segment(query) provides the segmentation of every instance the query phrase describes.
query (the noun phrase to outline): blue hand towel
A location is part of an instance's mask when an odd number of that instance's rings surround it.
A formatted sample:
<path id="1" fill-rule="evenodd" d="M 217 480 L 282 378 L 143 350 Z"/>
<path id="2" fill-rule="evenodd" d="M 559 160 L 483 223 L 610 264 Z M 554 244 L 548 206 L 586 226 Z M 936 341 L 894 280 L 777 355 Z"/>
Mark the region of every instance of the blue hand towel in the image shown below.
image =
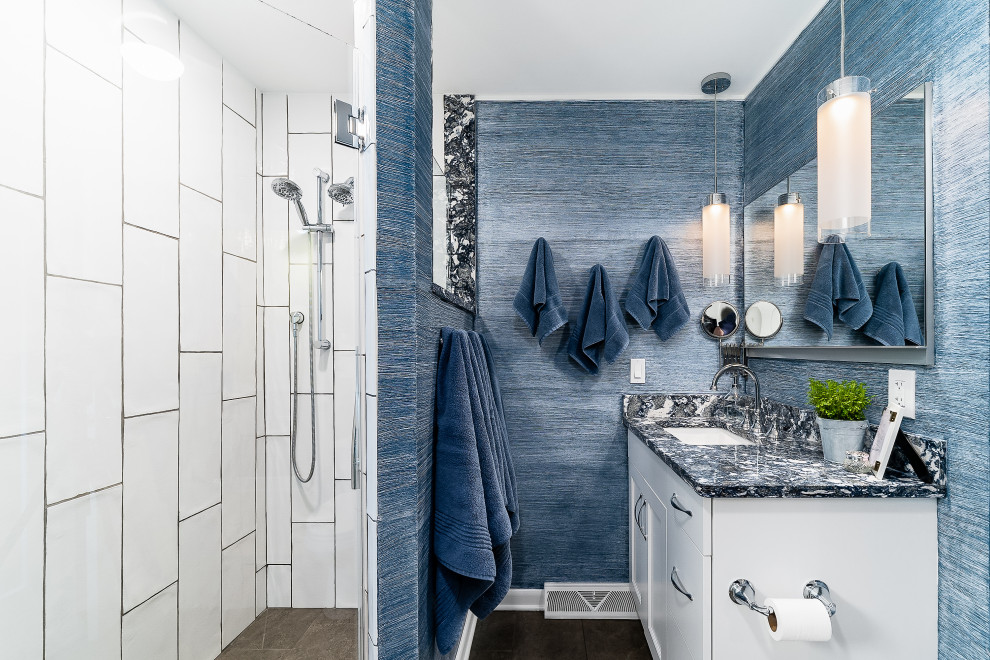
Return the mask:
<path id="1" fill-rule="evenodd" d="M 508 447 L 501 398 L 487 345 L 477 333 L 443 327 L 436 386 L 436 442 L 434 479 L 433 550 L 437 563 L 434 613 L 437 645 L 442 653 L 448 653 L 458 642 L 467 612 L 470 608 L 482 617 L 490 613 L 507 592 L 511 581 L 511 556 L 509 542 L 518 525 L 515 483 Z"/>
<path id="2" fill-rule="evenodd" d="M 614 361 L 627 347 L 629 338 L 624 319 L 605 270 L 601 265 L 595 265 L 592 269 L 583 305 L 571 334 L 568 347 L 568 353 L 584 370 L 597 375 L 603 357 L 608 362 Z"/>
<path id="3" fill-rule="evenodd" d="M 804 318 L 822 328 L 826 333 L 828 340 L 832 338 L 834 310 L 838 310 L 838 318 L 853 329 L 859 329 L 869 320 L 873 312 L 873 307 L 858 269 L 846 245 L 839 236 L 831 235 L 826 238 L 820 254 L 815 274 L 805 307 Z"/>
<path id="4" fill-rule="evenodd" d="M 639 324 L 644 330 L 652 326 L 659 339 L 665 341 L 674 335 L 690 319 L 690 312 L 683 292 L 675 265 L 665 242 L 657 236 L 653 236 L 649 241 L 636 279 L 626 298 L 625 309 Z"/>
<path id="5" fill-rule="evenodd" d="M 550 334 L 567 323 L 567 313 L 562 301 L 555 272 L 553 255 L 546 240 L 540 237 L 533 246 L 520 288 L 515 297 L 513 305 L 515 310 L 528 326 L 532 334 L 537 337 L 540 344 Z"/>
<path id="6" fill-rule="evenodd" d="M 876 277 L 876 299 L 873 305 L 873 315 L 863 329 L 864 333 L 886 346 L 923 345 L 924 341 L 914 303 L 906 277 L 900 264 L 896 262 L 890 262 L 881 269 Z"/>

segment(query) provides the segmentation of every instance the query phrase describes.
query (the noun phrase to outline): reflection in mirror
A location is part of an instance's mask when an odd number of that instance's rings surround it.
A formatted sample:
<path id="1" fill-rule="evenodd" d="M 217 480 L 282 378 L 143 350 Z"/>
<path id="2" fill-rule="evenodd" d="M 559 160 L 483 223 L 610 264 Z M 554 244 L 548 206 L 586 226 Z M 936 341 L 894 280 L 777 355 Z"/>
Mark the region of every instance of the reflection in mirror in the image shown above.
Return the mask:
<path id="1" fill-rule="evenodd" d="M 728 302 L 718 301 L 711 303 L 703 312 L 701 319 L 702 328 L 709 337 L 720 339 L 728 338 L 736 332 L 738 325 L 738 313 L 735 307 Z"/>
<path id="2" fill-rule="evenodd" d="M 769 301 L 759 301 L 750 305 L 746 312 L 745 319 L 745 327 L 751 335 L 762 340 L 773 337 L 780 331 L 783 321 L 781 313 L 778 307 Z"/>

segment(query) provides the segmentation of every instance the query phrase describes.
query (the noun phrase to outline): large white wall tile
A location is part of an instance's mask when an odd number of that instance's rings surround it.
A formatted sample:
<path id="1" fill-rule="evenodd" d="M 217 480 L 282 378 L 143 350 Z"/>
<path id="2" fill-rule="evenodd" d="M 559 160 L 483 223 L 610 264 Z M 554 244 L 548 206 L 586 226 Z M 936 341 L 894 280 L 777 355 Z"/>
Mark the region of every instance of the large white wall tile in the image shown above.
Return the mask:
<path id="1" fill-rule="evenodd" d="M 180 56 L 185 69 L 180 79 L 180 178 L 182 183 L 219 200 L 222 194 L 221 168 L 222 140 L 222 66 L 220 56 L 214 51 L 185 23 L 180 23 Z"/>
<path id="2" fill-rule="evenodd" d="M 289 464 L 289 438 L 285 436 L 267 437 L 266 479 L 267 551 L 267 560 L 269 564 L 289 564 L 291 560 L 291 512 L 290 489 L 291 468 Z M 269 601 L 271 606 L 284 606 L 274 604 L 271 600 L 271 589 Z"/>
<path id="3" fill-rule="evenodd" d="M 256 395 L 257 320 L 255 263 L 224 253 L 223 258 L 223 376 L 223 395 L 225 399 Z M 252 413 L 252 427 L 256 416 Z"/>
<path id="4" fill-rule="evenodd" d="M 291 590 L 292 586 L 291 571 L 291 565 L 281 565 L 269 564 L 267 568 L 267 599 L 268 607 L 292 607 Z"/>
<path id="5" fill-rule="evenodd" d="M 377 395 L 378 375 L 378 327 L 377 304 L 376 271 L 372 270 L 364 274 L 365 281 L 363 289 L 365 301 L 364 312 L 365 317 L 363 338 L 366 357 L 365 366 L 366 371 L 365 378 L 366 393 Z"/>
<path id="6" fill-rule="evenodd" d="M 46 177 L 47 267 L 49 273 L 120 284 L 121 280 L 122 165 L 122 117 L 121 90 L 50 47 L 47 51 L 45 116 L 46 138 Z"/>
<path id="7" fill-rule="evenodd" d="M 124 241 L 123 333 L 124 349 L 124 413 L 128 416 L 176 409 L 179 403 L 178 380 L 179 304 L 178 259 L 178 241 L 136 227 L 124 226 Z"/>
<path id="8" fill-rule="evenodd" d="M 263 148 L 262 161 L 262 173 L 267 176 L 287 176 L 288 171 L 287 128 L 287 99 L 285 94 L 271 93 L 267 92 L 262 95 Z"/>
<path id="9" fill-rule="evenodd" d="M 45 660 L 102 660 L 121 656 L 121 486 L 116 486 L 50 507 L 47 513 L 45 599 Z"/>
<path id="10" fill-rule="evenodd" d="M 316 395 L 316 460 L 312 479 L 306 483 L 300 482 L 294 475 L 290 478 L 292 486 L 292 522 L 334 522 L 334 430 L 333 426 L 334 412 L 333 395 Z M 308 474 L 312 455 L 311 418 L 311 404 L 309 395 L 300 395 L 298 399 L 298 423 L 296 441 L 297 468 L 304 476 Z"/>
<path id="11" fill-rule="evenodd" d="M 44 465 L 45 437 L 43 433 L 0 439 L 0 538 L 4 539 L 4 550 L 0 555 L 0 625 L 4 649 L 13 658 L 38 658 L 42 657 L 43 635 L 44 526 L 45 503 L 44 498 Z"/>
<path id="12" fill-rule="evenodd" d="M 256 477 L 255 494 L 255 516 L 256 570 L 264 567 L 267 563 L 267 543 L 266 502 L 266 483 L 267 469 L 266 465 L 267 443 L 265 437 L 257 437 L 256 441 L 255 472 Z"/>
<path id="13" fill-rule="evenodd" d="M 265 179 L 259 174 L 255 176 L 256 184 L 256 199 L 255 203 L 256 213 L 256 256 L 257 270 L 256 274 L 257 282 L 257 303 L 260 307 L 265 304 L 265 293 L 264 280 L 265 276 L 264 261 L 264 233 L 263 210 L 263 187 L 265 183 Z"/>
<path id="14" fill-rule="evenodd" d="M 228 62 L 224 61 L 222 74 L 223 78 L 223 103 L 246 120 L 254 127 L 256 124 L 256 87 Z M 252 145 L 252 171 L 255 170 L 254 149 Z M 252 141 L 255 136 L 252 132 Z"/>
<path id="15" fill-rule="evenodd" d="M 269 306 L 288 305 L 289 300 L 288 271 L 289 258 L 288 249 L 289 203 L 275 194 L 271 187 L 274 178 L 264 177 L 262 186 L 263 240 L 264 259 L 263 263 L 264 279 L 264 303 Z"/>
<path id="16" fill-rule="evenodd" d="M 265 435 L 265 418 L 264 369 L 264 307 L 256 307 L 256 358 L 255 362 L 256 378 L 256 432 L 259 437 Z"/>
<path id="17" fill-rule="evenodd" d="M 351 449 L 355 406 L 356 354 L 352 351 L 337 351 L 335 355 L 335 391 L 334 402 L 335 468 L 334 472 L 337 479 L 350 479 L 351 473 Z"/>
<path id="18" fill-rule="evenodd" d="M 327 195 L 325 185 L 321 188 L 317 182 L 317 177 L 313 174 L 314 168 L 319 168 L 329 174 L 332 174 L 332 151 L 333 137 L 329 134 L 301 134 L 289 136 L 289 178 L 302 188 L 302 201 L 312 223 L 316 223 L 318 218 L 317 202 L 322 190 L 322 194 L 325 205 L 323 219 L 325 223 L 329 223 L 331 201 Z M 290 263 L 316 263 L 316 246 L 310 246 L 309 232 L 304 230 L 298 216 L 293 209 L 289 222 Z M 332 258 L 330 239 L 326 238 L 324 262 L 328 263 Z"/>
<path id="19" fill-rule="evenodd" d="M 334 562 L 334 525 L 330 523 L 293 523 L 292 564 L 292 607 L 300 608 L 318 608 L 335 607 Z"/>
<path id="20" fill-rule="evenodd" d="M 317 339 L 317 329 L 314 322 L 317 317 L 316 288 L 316 271 L 314 265 L 290 265 L 290 312 L 300 311 L 304 313 L 305 318 L 299 329 L 299 341 L 300 353 L 297 365 L 299 370 L 298 383 L 298 391 L 307 393 L 311 391 L 310 380 L 310 368 L 307 342 L 311 339 L 315 343 Z M 334 351 L 330 349 L 316 349 L 314 354 L 315 388 L 317 393 L 329 394 L 333 392 L 333 379 Z M 326 267 L 324 271 L 324 336 L 332 341 L 333 321 L 332 268 Z M 311 310 L 310 305 L 310 286 L 314 301 Z M 296 359 L 290 354 L 290 360 Z"/>
<path id="21" fill-rule="evenodd" d="M 288 95 L 288 133 L 333 133 L 332 100 L 330 93 L 297 93 Z"/>
<path id="22" fill-rule="evenodd" d="M 222 542 L 225 547 L 250 533 L 255 527 L 255 461 L 256 447 L 254 398 L 250 397 L 223 402 L 222 425 L 222 526 Z"/>
<path id="23" fill-rule="evenodd" d="M 334 305 L 334 350 L 356 350 L 358 345 L 359 286 L 358 259 L 359 246 L 354 222 L 334 222 L 335 235 L 333 243 L 333 283 Z"/>
<path id="24" fill-rule="evenodd" d="M 267 567 L 263 567 L 256 572 L 255 603 L 255 616 L 259 616 L 267 607 Z"/>
<path id="25" fill-rule="evenodd" d="M 29 195 L 0 188 L 0 297 L 4 301 L 5 313 L 0 316 L 0 437 L 45 429 L 44 354 L 44 333 L 40 331 L 45 311 L 44 236 L 44 201 Z"/>
<path id="26" fill-rule="evenodd" d="M 357 608 L 361 599 L 362 581 L 360 558 L 360 526 L 361 522 L 360 501 L 361 490 L 351 488 L 350 481 L 337 480 L 335 484 L 335 522 L 334 526 L 335 538 L 335 564 L 336 608 Z"/>
<path id="27" fill-rule="evenodd" d="M 365 432 L 366 444 L 364 460 L 362 467 L 367 478 L 365 491 L 366 497 L 366 513 L 373 518 L 378 519 L 377 478 L 377 458 L 378 454 L 377 445 L 377 396 L 365 395 L 365 407 L 366 423 Z"/>
<path id="28" fill-rule="evenodd" d="M 281 307 L 265 307 L 265 417 L 267 435 L 288 435 L 290 427 L 289 408 L 290 377 L 289 316 L 287 308 Z"/>
<path id="29" fill-rule="evenodd" d="M 255 595 L 256 579 L 255 573 L 254 538 L 249 535 L 222 551 L 222 599 L 222 645 L 226 646 L 231 642 L 254 620 L 256 603 Z"/>
<path id="30" fill-rule="evenodd" d="M 122 617 L 122 660 L 174 660 L 177 656 L 177 619 L 178 585 L 173 584 Z"/>
<path id="31" fill-rule="evenodd" d="M 183 353 L 180 358 L 179 483 L 179 518 L 186 518 L 220 502 L 221 496 L 221 355 L 214 353 Z"/>
<path id="32" fill-rule="evenodd" d="M 252 260 L 256 259 L 256 205 L 257 199 L 255 161 L 255 129 L 246 120 L 225 106 L 223 113 L 223 241 L 224 251 Z"/>
<path id="33" fill-rule="evenodd" d="M 47 500 L 51 503 L 121 482 L 121 287 L 50 277 L 47 282 L 46 326 L 47 466 Z"/>
<path id="34" fill-rule="evenodd" d="M 153 80 L 125 65 L 123 95 L 123 133 L 124 221 L 172 236 L 179 236 L 179 192 L 177 183 L 179 174 L 179 82 Z M 156 34 L 162 42 L 154 44 L 174 54 L 178 51 L 178 24 L 173 18 L 168 24 L 168 37 Z M 124 33 L 124 43 L 138 42 L 132 34 Z"/>
<path id="35" fill-rule="evenodd" d="M 128 611 L 176 580 L 178 576 L 178 432 L 179 412 L 168 412 L 124 419 L 123 577 L 123 610 Z"/>
<path id="36" fill-rule="evenodd" d="M 221 650 L 221 513 L 218 505 L 179 523 L 179 601 L 178 612 L 179 660 L 212 660 L 218 656 Z"/>
<path id="37" fill-rule="evenodd" d="M 222 347 L 222 239 L 221 203 L 186 187 L 180 191 L 180 233 L 179 258 L 181 324 L 180 329 L 181 351 L 220 351 Z"/>
<path id="38" fill-rule="evenodd" d="M 0 159 L 0 184 L 40 195 L 44 192 L 43 110 L 44 100 L 44 62 L 45 48 L 44 25 L 44 2 L 7 2 L 4 7 L 4 19 L 0 24 L 0 61 L 17 64 L 5 66 L 0 71 L 0 107 L 4 108 L 4 119 L 0 124 L 0 144 L 4 145 L 4 157 Z"/>
<path id="39" fill-rule="evenodd" d="M 369 517 L 367 521 L 368 528 L 367 543 L 367 560 L 366 564 L 368 573 L 367 585 L 368 590 L 369 634 L 372 640 L 372 644 L 377 645 L 379 637 L 378 612 L 378 548 L 377 521 Z"/>
<path id="40" fill-rule="evenodd" d="M 342 145 L 333 143 L 333 152 L 334 181 L 341 184 L 351 177 L 356 179 L 359 175 L 359 154 L 358 150 Z M 332 202 L 332 220 L 346 220 L 351 221 L 355 220 L 355 204 L 342 205 L 336 202 Z"/>
<path id="41" fill-rule="evenodd" d="M 121 25 L 121 0 L 46 0 L 46 37 L 49 44 L 117 86 L 121 84 L 120 29 Z"/>
<path id="42" fill-rule="evenodd" d="M 170 53 L 178 55 L 177 33 L 178 27 L 177 17 L 156 0 L 123 0 L 123 22 L 125 29 L 133 33 L 143 41 L 165 49 Z"/>

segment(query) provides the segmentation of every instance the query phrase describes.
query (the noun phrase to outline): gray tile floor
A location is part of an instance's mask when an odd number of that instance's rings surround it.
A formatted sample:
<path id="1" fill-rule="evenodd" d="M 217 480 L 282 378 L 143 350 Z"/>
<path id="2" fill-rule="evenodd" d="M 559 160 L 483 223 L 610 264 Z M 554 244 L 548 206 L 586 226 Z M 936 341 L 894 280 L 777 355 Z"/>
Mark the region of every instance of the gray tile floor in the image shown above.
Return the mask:
<path id="1" fill-rule="evenodd" d="M 471 660 L 647 660 L 651 658 L 641 623 L 637 620 L 563 620 L 545 619 L 542 612 L 496 612 L 478 623 L 472 646 Z"/>
<path id="2" fill-rule="evenodd" d="M 268 608 L 229 645 L 219 657 L 224 660 L 357 660 L 357 609 L 306 609 Z"/>

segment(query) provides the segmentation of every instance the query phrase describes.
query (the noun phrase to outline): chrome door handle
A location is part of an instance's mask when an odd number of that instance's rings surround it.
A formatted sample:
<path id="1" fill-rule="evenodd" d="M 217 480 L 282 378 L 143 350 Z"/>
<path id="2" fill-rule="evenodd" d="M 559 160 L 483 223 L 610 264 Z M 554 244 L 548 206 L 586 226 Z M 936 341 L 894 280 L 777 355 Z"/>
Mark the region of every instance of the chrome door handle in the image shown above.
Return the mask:
<path id="1" fill-rule="evenodd" d="M 681 504 L 675 494 L 671 494 L 670 503 L 673 508 L 689 516 L 689 517 L 693 517 L 692 511 L 686 508 Z"/>
<path id="2" fill-rule="evenodd" d="M 676 590 L 685 596 L 691 601 L 693 601 L 693 595 L 687 591 L 681 583 L 680 579 L 675 566 L 671 570 L 670 579 L 672 584 Z"/>

